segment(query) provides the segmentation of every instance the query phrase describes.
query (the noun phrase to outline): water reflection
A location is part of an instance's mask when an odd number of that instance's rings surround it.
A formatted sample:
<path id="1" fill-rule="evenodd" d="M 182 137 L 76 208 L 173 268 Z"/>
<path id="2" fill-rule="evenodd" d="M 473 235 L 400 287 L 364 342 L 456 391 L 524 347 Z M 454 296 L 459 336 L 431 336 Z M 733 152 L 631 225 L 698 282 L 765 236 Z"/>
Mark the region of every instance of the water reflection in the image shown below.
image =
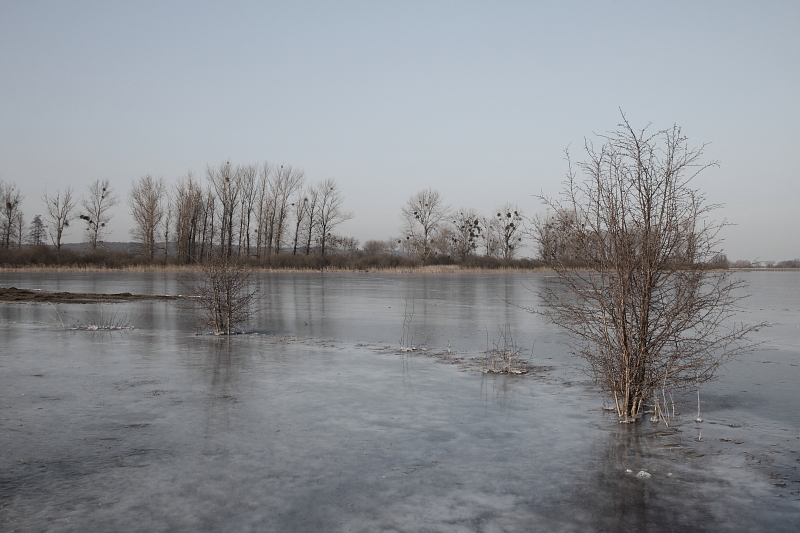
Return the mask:
<path id="1" fill-rule="evenodd" d="M 705 451 L 694 450 L 691 437 L 675 429 L 655 428 L 648 423 L 620 424 L 610 420 L 593 446 L 580 483 L 576 483 L 576 490 L 564 503 L 565 507 L 577 510 L 578 521 L 585 523 L 586 530 L 627 532 L 700 531 L 739 531 L 745 529 L 764 531 L 786 530 L 787 525 L 767 502 L 755 507 L 747 495 L 747 488 L 737 485 L 735 481 L 718 477 L 719 471 L 706 469 Z"/>

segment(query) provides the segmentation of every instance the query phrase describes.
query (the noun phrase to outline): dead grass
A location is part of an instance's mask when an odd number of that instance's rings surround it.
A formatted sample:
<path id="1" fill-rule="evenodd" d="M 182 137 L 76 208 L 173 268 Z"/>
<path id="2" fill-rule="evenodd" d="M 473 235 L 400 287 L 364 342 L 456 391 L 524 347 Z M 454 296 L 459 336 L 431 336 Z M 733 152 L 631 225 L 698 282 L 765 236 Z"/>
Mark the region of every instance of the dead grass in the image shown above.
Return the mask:
<path id="1" fill-rule="evenodd" d="M 411 266 L 361 269 L 351 268 L 326 267 L 321 269 L 252 267 L 254 272 L 286 273 L 377 273 L 410 274 L 500 273 L 549 273 L 554 271 L 548 267 L 526 268 L 484 268 L 455 265 L 427 265 L 423 266 Z M 170 265 L 136 265 L 117 267 L 110 267 L 90 265 L 34 265 L 16 266 L 0 265 L 0 272 L 80 272 L 91 273 L 114 272 L 149 273 L 153 272 L 174 273 L 196 273 L 202 270 L 202 265 Z"/>

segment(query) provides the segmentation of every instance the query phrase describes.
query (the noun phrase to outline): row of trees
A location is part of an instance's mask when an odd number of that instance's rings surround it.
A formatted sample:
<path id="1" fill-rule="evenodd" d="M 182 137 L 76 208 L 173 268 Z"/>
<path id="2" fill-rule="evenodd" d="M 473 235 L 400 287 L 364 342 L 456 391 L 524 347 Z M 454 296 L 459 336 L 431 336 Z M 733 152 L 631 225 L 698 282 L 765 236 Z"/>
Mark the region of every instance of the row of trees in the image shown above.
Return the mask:
<path id="1" fill-rule="evenodd" d="M 207 167 L 205 185 L 190 172 L 170 189 L 163 179 L 148 175 L 133 182 L 127 201 L 134 223 L 131 235 L 143 256 L 153 261 L 160 249 L 167 259 L 171 245 L 181 262 L 200 261 L 213 250 L 221 250 L 226 259 L 235 256 L 259 258 L 270 254 L 289 253 L 295 254 L 328 253 L 331 247 L 352 247 L 355 241 L 334 234 L 340 224 L 354 216 L 343 208 L 344 199 L 336 182 L 330 179 L 314 184 L 306 183 L 303 172 L 291 167 L 264 165 L 234 165 L 226 162 L 220 165 Z M 45 216 L 35 215 L 26 235 L 21 204 L 23 198 L 15 184 L 0 181 L 2 247 L 42 246 L 50 242 L 59 256 L 71 224 L 77 219 L 83 222 L 86 241 L 94 252 L 108 233 L 107 228 L 113 209 L 120 201 L 107 180 L 92 183 L 85 196 L 79 199 L 72 187 L 44 193 Z"/>
<path id="2" fill-rule="evenodd" d="M 394 251 L 396 245 L 403 254 L 425 261 L 436 255 L 447 256 L 462 261 L 481 252 L 488 257 L 509 260 L 513 259 L 521 248 L 525 234 L 523 211 L 516 205 L 506 204 L 490 216 L 481 215 L 476 209 L 470 208 L 453 209 L 445 203 L 439 192 L 433 189 L 426 189 L 411 196 L 402 208 L 401 238 L 391 239 L 386 248 Z M 365 251 L 377 248 L 375 240 L 365 243 Z"/>
<path id="3" fill-rule="evenodd" d="M 45 217 L 36 214 L 26 232 L 21 204 L 24 198 L 15 184 L 0 180 L 0 212 L 2 216 L 0 227 L 3 248 L 22 247 L 24 243 L 39 247 L 48 243 L 48 237 L 59 255 L 68 229 L 72 221 L 79 218 L 85 222 L 86 240 L 94 251 L 105 233 L 105 226 L 111 218 L 111 209 L 119 203 L 119 197 L 110 189 L 108 180 L 96 181 L 90 185 L 86 195 L 79 199 L 71 187 L 51 193 L 46 191 L 42 196 L 42 200 L 45 205 Z"/>
<path id="4" fill-rule="evenodd" d="M 285 253 L 297 254 L 328 253 L 331 241 L 336 239 L 334 232 L 340 224 L 352 218 L 353 214 L 343 209 L 344 198 L 336 182 L 330 179 L 314 184 L 307 183 L 303 172 L 291 167 L 264 165 L 246 165 L 234 166 L 227 162 L 215 167 L 207 167 L 205 188 L 189 173 L 168 194 L 162 180 L 146 176 L 134 184 L 129 200 L 136 225 L 133 235 L 150 257 L 154 254 L 158 227 L 164 231 L 163 242 L 170 242 L 170 229 L 180 261 L 200 261 L 211 249 L 219 248 L 225 257 L 263 257 L 267 255 Z"/>

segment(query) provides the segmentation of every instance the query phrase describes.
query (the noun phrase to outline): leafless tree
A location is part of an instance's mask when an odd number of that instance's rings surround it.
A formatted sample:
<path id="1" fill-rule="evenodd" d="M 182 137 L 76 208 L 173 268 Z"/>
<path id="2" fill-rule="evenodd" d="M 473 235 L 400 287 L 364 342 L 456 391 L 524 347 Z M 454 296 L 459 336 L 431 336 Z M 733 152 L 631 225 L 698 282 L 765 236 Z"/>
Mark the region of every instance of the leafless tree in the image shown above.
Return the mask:
<path id="1" fill-rule="evenodd" d="M 234 221 L 238 205 L 238 198 L 241 192 L 240 181 L 241 174 L 239 168 L 234 168 L 229 161 L 216 168 L 207 166 L 207 178 L 214 190 L 215 196 L 220 205 L 221 209 L 218 219 L 220 223 L 219 231 L 220 239 L 220 246 L 227 258 L 231 256 L 233 251 L 234 233 L 235 228 Z"/>
<path id="2" fill-rule="evenodd" d="M 539 292 L 546 305 L 544 313 L 573 336 L 575 353 L 588 361 L 588 369 L 600 388 L 613 400 L 618 416 L 625 422 L 640 416 L 645 402 L 652 401 L 658 389 L 678 390 L 711 380 L 724 361 L 754 349 L 746 335 L 757 327 L 732 323 L 743 281 L 731 279 L 726 272 L 709 270 L 708 263 L 719 251 L 718 231 L 725 225 L 708 219 L 716 205 L 707 204 L 703 194 L 691 186 L 693 177 L 716 162 L 701 163 L 704 146 L 691 149 L 678 126 L 654 133 L 634 130 L 624 117 L 618 130 L 600 137 L 603 145 L 596 147 L 588 140 L 585 145 L 587 159 L 576 166 L 585 175 L 581 181 L 570 163 L 562 200 L 541 198 L 552 211 L 574 213 L 574 252 L 584 267 L 579 269 L 556 258 L 551 264 L 558 274 L 558 283 Z"/>
<path id="3" fill-rule="evenodd" d="M 261 257 L 262 253 L 268 255 L 272 253 L 275 236 L 277 207 L 276 187 L 274 181 L 276 173 L 272 166 L 265 163 L 261 168 L 259 175 L 259 197 L 257 213 L 258 222 L 257 257 Z"/>
<path id="4" fill-rule="evenodd" d="M 501 238 L 500 235 L 502 229 L 496 216 L 494 217 L 483 217 L 479 220 L 482 228 L 481 237 L 481 241 L 483 245 L 485 255 L 488 257 L 498 258 L 502 256 L 500 242 Z"/>
<path id="5" fill-rule="evenodd" d="M 394 255 L 398 252 L 399 248 L 402 243 L 402 239 L 399 237 L 389 237 L 387 240 L 383 241 L 385 244 L 384 253 L 389 253 L 390 255 Z"/>
<path id="6" fill-rule="evenodd" d="M 15 226 L 16 235 L 15 236 L 15 240 L 18 249 L 21 249 L 24 243 L 24 214 L 22 210 L 18 210 L 16 215 Z"/>
<path id="7" fill-rule="evenodd" d="M 17 224 L 21 208 L 21 204 L 23 197 L 15 184 L 0 180 L 0 225 L 0 232 L 2 232 L 2 246 L 9 249 L 17 234 Z"/>
<path id="8" fill-rule="evenodd" d="M 148 175 L 133 183 L 129 195 L 129 204 L 135 225 L 131 232 L 132 237 L 141 244 L 141 251 L 151 262 L 154 258 L 156 247 L 156 236 L 164 216 L 164 201 L 165 187 L 163 178 L 154 179 L 152 176 Z"/>
<path id="9" fill-rule="evenodd" d="M 180 180 L 174 188 L 174 214 L 175 224 L 174 233 L 179 261 L 185 262 L 200 260 L 198 244 L 202 234 L 202 224 L 205 208 L 203 189 L 194 178 L 193 174 L 189 172 L 186 177 Z"/>
<path id="10" fill-rule="evenodd" d="M 175 211 L 172 197 L 169 190 L 165 186 L 164 195 L 164 217 L 162 226 L 164 241 L 164 258 L 165 264 L 167 263 L 169 258 L 170 236 L 170 231 Z"/>
<path id="11" fill-rule="evenodd" d="M 532 232 L 538 247 L 538 255 L 541 260 L 547 262 L 558 261 L 564 264 L 577 261 L 576 238 L 577 221 L 575 212 L 567 209 L 535 216 L 532 221 Z"/>
<path id="12" fill-rule="evenodd" d="M 300 170 L 293 169 L 291 166 L 286 167 L 280 166 L 276 171 L 273 184 L 274 198 L 274 235 L 271 240 L 273 244 L 273 253 L 280 253 L 290 211 L 291 205 L 290 199 L 296 192 L 302 188 L 304 180 L 304 173 Z"/>
<path id="13" fill-rule="evenodd" d="M 454 252 L 457 257 L 462 260 L 473 254 L 477 248 L 483 229 L 481 225 L 480 216 L 476 210 L 472 208 L 461 208 L 454 215 L 452 223 L 453 229 L 451 237 Z"/>
<path id="14" fill-rule="evenodd" d="M 364 243 L 363 249 L 364 253 L 370 256 L 376 256 L 381 254 L 386 253 L 386 244 L 384 241 L 376 240 L 369 240 Z"/>
<path id="15" fill-rule="evenodd" d="M 265 163 L 260 169 L 258 176 L 257 186 L 256 215 L 256 257 L 260 258 L 263 250 L 267 247 L 267 236 L 269 225 L 269 221 L 274 211 L 274 204 L 272 191 L 271 178 L 272 171 L 269 164 Z"/>
<path id="16" fill-rule="evenodd" d="M 312 247 L 312 242 L 317 231 L 319 220 L 319 211 L 318 207 L 321 196 L 322 185 L 318 184 L 308 188 L 306 194 L 307 202 L 305 222 L 303 224 L 306 243 L 305 248 L 305 254 L 310 255 Z"/>
<path id="17" fill-rule="evenodd" d="M 109 184 L 109 179 L 102 180 L 104 181 L 97 180 L 89 186 L 88 196 L 82 199 L 81 203 L 83 207 L 84 212 L 78 216 L 86 222 L 87 240 L 94 252 L 98 244 L 107 233 L 106 225 L 112 217 L 110 210 L 119 203 L 119 196 L 115 194 Z"/>
<path id="18" fill-rule="evenodd" d="M 424 261 L 433 253 L 432 242 L 435 235 L 449 215 L 449 207 L 445 205 L 441 196 L 437 190 L 427 189 L 417 193 L 409 198 L 406 204 L 402 209 L 403 231 L 407 245 L 413 254 Z"/>
<path id="19" fill-rule="evenodd" d="M 445 257 L 458 257 L 458 251 L 455 244 L 457 240 L 456 231 L 454 227 L 451 224 L 443 223 L 438 230 L 433 236 L 430 242 L 430 246 L 433 254 Z"/>
<path id="20" fill-rule="evenodd" d="M 199 256 L 202 259 L 213 252 L 215 220 L 216 199 L 213 191 L 209 185 L 204 194 L 203 201 L 203 214 L 202 229 L 201 244 Z"/>
<path id="21" fill-rule="evenodd" d="M 230 335 L 237 332 L 248 319 L 256 292 L 251 286 L 250 272 L 241 263 L 226 257 L 223 251 L 212 252 L 202 264 L 199 272 L 190 276 L 184 284 L 187 291 L 196 297 L 200 312 L 199 327 L 210 328 L 216 335 Z"/>
<path id="22" fill-rule="evenodd" d="M 523 236 L 523 216 L 520 208 L 511 204 L 506 204 L 495 214 L 497 232 L 499 239 L 499 250 L 503 259 L 512 260 L 522 244 Z"/>
<path id="23" fill-rule="evenodd" d="M 49 194 L 45 191 L 42 198 L 46 205 L 49 234 L 52 242 L 56 249 L 57 258 L 60 258 L 60 251 L 63 244 L 63 238 L 66 236 L 65 231 L 69 226 L 71 221 L 76 217 L 77 199 L 73 195 L 73 189 L 68 186 L 64 191 L 56 190 L 55 194 Z"/>
<path id="24" fill-rule="evenodd" d="M 239 242 L 239 255 L 245 257 L 250 256 L 251 250 L 251 224 L 256 206 L 256 202 L 258 195 L 257 179 L 259 167 L 256 163 L 252 165 L 245 165 L 240 168 L 241 203 L 239 211 L 240 215 Z"/>
<path id="25" fill-rule="evenodd" d="M 359 241 L 352 237 L 348 237 L 332 234 L 328 236 L 326 248 L 329 254 L 336 255 L 340 255 L 348 257 L 352 257 L 358 253 Z"/>
<path id="26" fill-rule="evenodd" d="M 326 252 L 326 246 L 328 239 L 336 228 L 342 223 L 353 218 L 353 214 L 343 210 L 342 206 L 344 199 L 337 185 L 334 180 L 329 179 L 320 183 L 318 187 L 318 198 L 316 204 L 316 226 L 317 240 L 320 245 L 320 254 L 324 256 Z"/>
<path id="27" fill-rule="evenodd" d="M 298 192 L 292 205 L 293 209 L 292 210 L 294 226 L 293 249 L 293 255 L 297 254 L 298 246 L 302 237 L 301 233 L 301 229 L 305 221 L 309 211 L 309 197 L 306 193 L 305 189 L 298 191 Z"/>

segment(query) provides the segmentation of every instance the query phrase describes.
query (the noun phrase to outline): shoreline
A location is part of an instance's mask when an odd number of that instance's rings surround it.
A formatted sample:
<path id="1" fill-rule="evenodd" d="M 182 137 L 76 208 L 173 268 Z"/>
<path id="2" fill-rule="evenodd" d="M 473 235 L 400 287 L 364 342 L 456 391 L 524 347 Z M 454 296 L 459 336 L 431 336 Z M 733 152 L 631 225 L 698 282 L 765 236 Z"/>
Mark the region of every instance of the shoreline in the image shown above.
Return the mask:
<path id="1" fill-rule="evenodd" d="M 172 300 L 187 299 L 182 296 L 133 294 L 128 292 L 111 294 L 103 293 L 78 293 L 62 291 L 54 292 L 40 290 L 20 289 L 15 287 L 5 288 L 0 286 L 0 302 L 21 304 L 28 303 L 57 303 L 82 304 L 104 302 L 115 302 L 149 300 Z"/>
<path id="2" fill-rule="evenodd" d="M 294 274 L 301 273 L 344 273 L 409 274 L 474 274 L 555 273 L 554 269 L 547 267 L 524 268 L 504 267 L 492 268 L 470 267 L 463 267 L 459 265 L 426 265 L 424 266 L 410 266 L 364 269 L 356 269 L 328 267 L 322 269 L 300 268 L 282 268 L 254 267 L 249 270 L 255 273 Z M 110 267 L 87 265 L 38 265 L 16 266 L 0 265 L 0 272 L 36 272 L 47 273 L 51 272 L 120 273 L 129 272 L 134 273 L 194 273 L 202 271 L 202 267 L 197 265 L 140 265 L 117 267 Z M 720 271 L 732 273 L 745 272 L 800 272 L 800 268 L 737 268 Z"/>
<path id="3" fill-rule="evenodd" d="M 255 267 L 249 270 L 255 273 L 293 274 L 300 273 L 346 273 L 409 274 L 428 273 L 432 274 L 465 273 L 554 273 L 553 269 L 547 267 L 527 268 L 514 268 L 510 267 L 496 268 L 462 267 L 458 265 L 426 265 L 428 266 L 363 269 L 332 268 L 316 269 L 286 268 L 267 268 Z M 121 273 L 125 272 L 148 273 L 194 273 L 202 271 L 202 267 L 195 265 L 140 265 L 115 268 L 92 266 L 68 265 L 57 266 L 45 265 L 13 266 L 0 265 L 0 272 L 70 272 L 103 273 L 108 272 Z"/>

